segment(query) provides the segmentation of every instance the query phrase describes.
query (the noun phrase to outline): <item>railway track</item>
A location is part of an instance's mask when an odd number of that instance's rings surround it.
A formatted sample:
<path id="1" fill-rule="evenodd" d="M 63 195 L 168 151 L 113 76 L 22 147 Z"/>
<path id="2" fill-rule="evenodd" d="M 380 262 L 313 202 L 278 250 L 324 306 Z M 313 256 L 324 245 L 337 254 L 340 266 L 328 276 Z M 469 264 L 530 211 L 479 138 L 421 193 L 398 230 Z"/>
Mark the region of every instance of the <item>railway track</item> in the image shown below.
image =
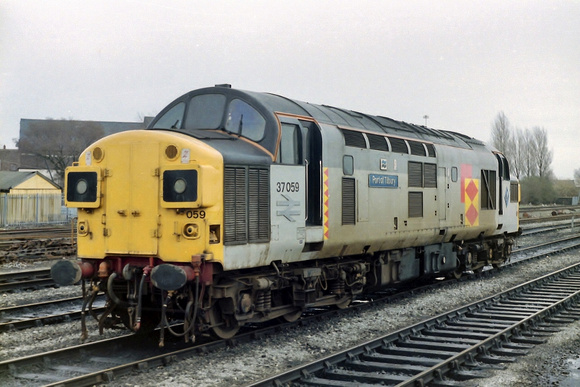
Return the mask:
<path id="1" fill-rule="evenodd" d="M 0 263 L 5 262 L 12 262 L 30 260 L 53 259 L 56 257 L 72 256 L 76 254 L 76 246 L 69 238 L 56 239 L 20 241 L 0 242 Z"/>
<path id="2" fill-rule="evenodd" d="M 575 219 L 578 215 L 579 214 L 570 213 L 568 214 L 559 214 L 548 217 L 528 218 L 521 218 L 519 221 L 521 226 L 522 225 L 529 224 L 546 222 L 555 221 L 561 221 Z"/>
<path id="3" fill-rule="evenodd" d="M 519 260 L 524 259 L 531 254 L 533 254 L 533 258 L 552 253 L 553 252 L 559 252 L 568 249 L 574 249 L 580 247 L 580 234 L 576 234 L 571 236 L 561 238 L 531 246 L 521 247 L 513 250 L 511 260 Z"/>
<path id="4" fill-rule="evenodd" d="M 0 242 L 19 240 L 46 239 L 55 238 L 73 238 L 76 234 L 76 227 L 72 227 L 71 225 L 62 225 L 64 226 L 50 227 L 29 228 L 13 229 L 4 229 L 0 230 Z"/>
<path id="5" fill-rule="evenodd" d="M 82 296 L 63 299 L 46 301 L 30 304 L 0 308 L 0 332 L 4 332 L 12 330 L 24 329 L 80 319 L 81 313 Z M 104 310 L 104 296 L 100 295 L 95 302 L 93 308 L 94 312 L 99 313 Z"/>
<path id="6" fill-rule="evenodd" d="M 522 229 L 522 236 L 534 235 L 538 234 L 547 233 L 560 230 L 571 229 L 578 226 L 570 221 L 564 221 L 559 224 L 546 226 L 538 226 L 526 227 Z"/>
<path id="7" fill-rule="evenodd" d="M 580 263 L 513 288 L 503 293 L 454 310 L 414 325 L 364 343 L 250 385 L 254 387 L 306 385 L 329 386 L 355 386 L 376 385 L 421 386 L 431 383 L 435 385 L 460 385 L 461 380 L 486 376 L 485 370 L 499 363 L 514 362 L 518 356 L 524 356 L 532 345 L 541 344 L 548 335 L 556 331 L 559 326 L 580 319 L 580 307 L 576 306 L 580 299 Z"/>
<path id="8" fill-rule="evenodd" d="M 580 211 L 580 205 L 568 205 L 536 206 L 520 206 L 520 212 L 524 213 L 525 212 L 541 212 L 562 211 L 566 210 L 571 211 Z"/>
<path id="9" fill-rule="evenodd" d="M 172 337 L 168 338 L 163 348 L 158 347 L 157 335 L 140 335 L 128 334 L 114 338 L 97 341 L 57 350 L 5 361 L 0 361 L 0 384 L 24 384 L 30 387 L 35 386 L 87 386 L 110 381 L 117 377 L 127 374 L 134 370 L 143 370 L 163 365 L 200 353 L 204 353 L 233 344 L 231 340 L 215 340 L 205 336 L 200 337 L 199 342 L 195 344 L 187 343 Z M 246 332 L 235 338 L 237 342 L 254 340 L 260 331 Z"/>
<path id="10" fill-rule="evenodd" d="M 42 287 L 55 286 L 54 282 L 50 276 L 50 269 L 40 269 L 38 270 L 12 272 L 0 274 L 0 293 L 18 290 L 38 289 Z"/>
<path id="11" fill-rule="evenodd" d="M 42 259 L 43 257 L 70 256 L 76 254 L 75 227 L 67 226 L 19 229 L 8 229 L 0 230 L 0 262 L 11 261 L 16 261 L 24 259 Z"/>
<path id="12" fill-rule="evenodd" d="M 560 206 L 538 206 L 532 207 L 524 206 L 520 206 L 520 225 L 532 224 L 546 222 L 560 221 L 574 219 L 580 212 L 580 206 Z"/>

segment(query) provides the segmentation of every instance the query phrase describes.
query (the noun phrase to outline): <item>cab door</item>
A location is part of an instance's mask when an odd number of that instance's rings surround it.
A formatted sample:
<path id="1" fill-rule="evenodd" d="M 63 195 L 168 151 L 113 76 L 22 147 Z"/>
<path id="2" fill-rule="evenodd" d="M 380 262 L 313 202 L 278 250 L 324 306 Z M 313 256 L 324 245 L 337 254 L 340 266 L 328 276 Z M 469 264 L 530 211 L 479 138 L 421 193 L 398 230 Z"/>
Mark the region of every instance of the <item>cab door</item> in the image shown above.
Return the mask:
<path id="1" fill-rule="evenodd" d="M 499 179 L 498 190 L 498 225 L 502 225 L 501 232 L 514 232 L 518 230 L 519 226 L 518 218 L 519 204 L 519 193 L 517 181 L 511 181 L 510 171 L 508 162 L 504 155 L 497 153 L 496 158 L 498 162 L 498 181 Z"/>
<path id="2" fill-rule="evenodd" d="M 154 143 L 149 143 L 144 138 L 140 141 L 122 142 L 109 148 L 107 157 L 108 161 L 105 182 L 105 200 L 106 211 L 101 220 L 104 228 L 103 234 L 105 238 L 106 254 L 127 254 L 150 255 L 157 254 L 159 214 L 158 210 L 159 190 L 159 178 L 155 172 L 158 161 L 158 145 Z"/>
<path id="3" fill-rule="evenodd" d="M 270 253 L 272 260 L 280 260 L 287 262 L 299 260 L 302 251 L 306 240 L 306 189 L 305 166 L 303 161 L 302 130 L 299 120 L 284 117 L 280 117 L 280 127 L 281 133 L 276 162 L 271 165 L 270 174 L 271 210 L 271 238 Z"/>
<path id="4" fill-rule="evenodd" d="M 449 170 L 445 167 L 438 167 L 437 183 L 438 189 L 438 200 L 439 204 L 438 209 L 438 213 L 440 224 L 440 228 L 443 228 L 447 226 L 447 222 L 449 209 L 449 205 L 447 201 L 447 191 L 449 187 L 449 177 L 447 171 Z"/>

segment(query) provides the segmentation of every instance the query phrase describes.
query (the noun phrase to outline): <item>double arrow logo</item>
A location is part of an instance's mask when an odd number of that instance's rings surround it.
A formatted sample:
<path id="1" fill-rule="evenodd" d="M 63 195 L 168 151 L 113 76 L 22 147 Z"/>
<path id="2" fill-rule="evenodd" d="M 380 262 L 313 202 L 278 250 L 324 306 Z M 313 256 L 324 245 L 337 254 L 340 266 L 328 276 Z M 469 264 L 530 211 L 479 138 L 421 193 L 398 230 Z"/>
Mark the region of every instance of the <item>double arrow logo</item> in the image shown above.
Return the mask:
<path id="1" fill-rule="evenodd" d="M 277 216 L 283 216 L 291 222 L 295 222 L 294 216 L 300 216 L 300 208 L 293 208 L 300 206 L 300 201 L 294 200 L 283 194 L 280 195 L 287 201 L 277 201 L 275 205 L 285 207 L 283 210 L 275 212 Z"/>

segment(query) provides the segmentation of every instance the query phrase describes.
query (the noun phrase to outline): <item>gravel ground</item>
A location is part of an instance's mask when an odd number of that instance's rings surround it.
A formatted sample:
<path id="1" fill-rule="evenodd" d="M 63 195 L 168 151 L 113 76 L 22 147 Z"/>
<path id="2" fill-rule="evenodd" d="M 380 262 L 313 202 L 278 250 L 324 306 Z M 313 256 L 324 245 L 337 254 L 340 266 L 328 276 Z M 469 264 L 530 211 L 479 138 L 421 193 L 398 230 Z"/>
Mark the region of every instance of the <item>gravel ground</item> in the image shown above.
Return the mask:
<path id="1" fill-rule="evenodd" d="M 372 339 L 408 325 L 445 312 L 464 304 L 489 296 L 552 271 L 580 261 L 580 253 L 574 252 L 540 260 L 514 268 L 507 268 L 493 279 L 472 281 L 453 285 L 432 294 L 419 294 L 389 305 L 372 307 L 364 311 L 351 313 L 323 322 L 290 329 L 253 342 L 194 356 L 171 365 L 129 375 L 111 382 L 108 386 L 235 386 L 247 384 L 346 348 L 357 343 Z M 465 383 L 471 386 L 541 386 L 546 385 L 573 386 L 580 384 L 580 322 L 569 326 L 551 337 L 547 343 L 534 348 L 529 355 L 501 371 L 496 371 L 491 378 Z M 81 324 L 75 322 L 0 334 L 0 360 L 18 357 L 59 348 L 78 343 Z M 56 294 L 78 295 L 81 288 L 67 287 L 4 295 L 0 295 L 0 306 L 27 303 L 34 299 L 48 299 Z M 95 324 L 91 322 L 89 340 L 99 339 Z M 109 331 L 104 336 L 111 337 L 123 332 Z M 525 245 L 527 241 L 522 238 L 518 244 Z M 537 243 L 540 236 L 533 236 L 533 241 Z"/>

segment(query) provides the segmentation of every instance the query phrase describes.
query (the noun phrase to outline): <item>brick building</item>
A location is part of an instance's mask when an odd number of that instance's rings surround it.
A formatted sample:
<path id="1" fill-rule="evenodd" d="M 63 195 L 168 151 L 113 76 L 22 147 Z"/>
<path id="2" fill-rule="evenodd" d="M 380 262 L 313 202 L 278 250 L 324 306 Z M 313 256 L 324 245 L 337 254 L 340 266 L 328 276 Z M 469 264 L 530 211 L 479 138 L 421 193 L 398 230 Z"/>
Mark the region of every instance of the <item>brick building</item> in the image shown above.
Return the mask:
<path id="1" fill-rule="evenodd" d="M 70 132 L 70 136 L 64 136 L 65 141 L 72 139 L 76 136 L 72 135 L 81 131 L 88 126 L 100 128 L 102 137 L 115 133 L 128 130 L 143 129 L 150 123 L 153 117 L 145 117 L 144 122 L 121 122 L 99 121 L 59 120 L 21 119 L 20 124 L 20 132 L 19 141 L 26 141 L 39 130 L 49 133 L 53 128 L 58 127 L 66 132 Z M 8 149 L 0 149 L 0 171 L 40 171 L 48 177 L 52 178 L 50 171 L 51 167 L 44 158 L 34 154 L 36 152 L 24 152 L 19 149 Z M 62 144 L 66 149 L 66 144 Z"/>

